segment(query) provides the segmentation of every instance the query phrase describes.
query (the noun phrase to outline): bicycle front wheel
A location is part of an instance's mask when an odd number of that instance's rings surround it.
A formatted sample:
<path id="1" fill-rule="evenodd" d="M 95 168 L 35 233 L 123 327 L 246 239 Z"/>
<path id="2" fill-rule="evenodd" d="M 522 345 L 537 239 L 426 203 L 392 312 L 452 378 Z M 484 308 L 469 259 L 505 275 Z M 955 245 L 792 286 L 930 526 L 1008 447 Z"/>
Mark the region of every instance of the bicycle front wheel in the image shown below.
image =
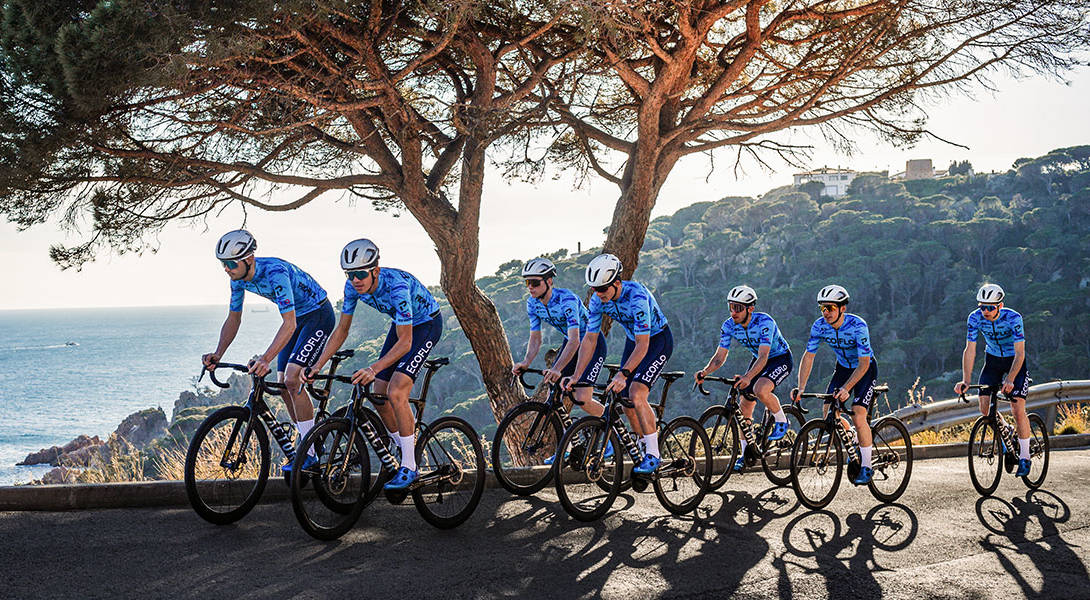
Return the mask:
<path id="1" fill-rule="evenodd" d="M 712 448 L 706 432 L 699 422 L 689 416 L 681 416 L 674 419 L 666 426 L 660 436 L 659 446 L 662 462 L 653 480 L 655 493 L 663 507 L 673 514 L 686 514 L 696 509 L 703 500 L 708 490 L 708 484 L 712 476 Z"/>
<path id="2" fill-rule="evenodd" d="M 467 422 L 457 417 L 443 417 L 431 423 L 418 440 L 416 446 L 417 463 L 420 483 L 412 489 L 413 501 L 418 511 L 427 522 L 440 529 L 448 529 L 460 525 L 471 516 L 482 497 L 487 473 L 482 446 L 477 434 Z"/>
<path id="3" fill-rule="evenodd" d="M 979 417 L 975 423 L 970 434 L 968 449 L 968 457 L 970 478 L 973 485 L 980 495 L 989 496 L 997 489 L 1003 468 L 1004 458 L 1004 451 L 996 423 L 986 417 Z"/>
<path id="4" fill-rule="evenodd" d="M 791 454 L 791 482 L 799 502 L 813 510 L 822 509 L 830 503 L 837 492 L 844 468 L 844 452 L 841 440 L 825 420 L 813 420 L 802 427 L 795 441 Z"/>
<path id="5" fill-rule="evenodd" d="M 555 455 L 563 432 L 559 416 L 547 404 L 540 402 L 525 402 L 511 409 L 498 424 L 491 448 L 492 468 L 499 483 L 511 493 L 522 496 L 534 495 L 549 483 L 552 473 L 551 468 L 540 468 L 546 459 Z"/>
<path id="6" fill-rule="evenodd" d="M 214 411 L 197 429 L 188 448 L 184 469 L 185 487 L 188 499 L 195 512 L 205 520 L 218 525 L 229 524 L 242 518 L 254 507 L 261 497 L 269 475 L 270 453 L 267 433 L 261 423 L 251 422 L 249 409 L 239 406 L 231 406 Z"/>
<path id="7" fill-rule="evenodd" d="M 1050 449 L 1048 432 L 1043 419 L 1038 415 L 1032 413 L 1028 415 L 1030 426 L 1030 457 L 1032 462 L 1030 473 L 1022 480 L 1029 489 L 1038 489 L 1043 483 L 1048 471 Z"/>
<path id="8" fill-rule="evenodd" d="M 761 458 L 763 472 L 772 484 L 779 486 L 788 486 L 791 482 L 791 453 L 796 438 L 804 423 L 802 412 L 798 407 L 789 405 L 781 407 L 787 418 L 789 425 L 788 431 L 783 438 L 772 442 L 767 441 L 767 436 L 771 431 L 771 427 L 763 427 L 761 446 L 766 449 Z"/>
<path id="9" fill-rule="evenodd" d="M 870 491 L 875 498 L 885 503 L 895 502 L 904 492 L 908 485 L 912 470 L 912 449 L 911 440 L 907 429 L 897 417 L 888 416 L 878 420 L 872 427 L 873 448 L 872 459 L 873 477 L 869 487 Z"/>
<path id="10" fill-rule="evenodd" d="M 577 421 L 564 435 L 560 444 L 558 459 L 554 462 L 553 469 L 558 497 L 566 512 L 577 520 L 588 522 L 600 519 L 608 510 L 620 493 L 623 473 L 622 448 L 611 428 L 602 418 L 589 416 Z M 606 444 L 612 440 L 615 451 L 613 457 L 605 458 Z"/>
<path id="11" fill-rule="evenodd" d="M 300 525 L 310 536 L 323 540 L 335 540 L 352 528 L 358 520 L 365 506 L 364 495 L 370 487 L 371 476 L 367 444 L 361 431 L 345 419 L 330 418 L 313 428 L 301 443 L 293 463 L 293 473 L 307 473 L 315 491 L 312 495 L 307 488 L 306 477 L 291 477 L 291 497 L 293 510 Z M 318 464 L 304 472 L 303 465 L 309 453 L 318 457 Z"/>
<path id="12" fill-rule="evenodd" d="M 709 439 L 711 446 L 711 453 L 712 471 L 707 485 L 708 491 L 714 491 L 719 489 L 727 482 L 733 471 L 733 466 L 737 459 L 740 452 L 740 435 L 737 421 L 731 417 L 730 412 L 723 406 L 712 406 L 703 413 L 700 419 L 700 424 Z"/>

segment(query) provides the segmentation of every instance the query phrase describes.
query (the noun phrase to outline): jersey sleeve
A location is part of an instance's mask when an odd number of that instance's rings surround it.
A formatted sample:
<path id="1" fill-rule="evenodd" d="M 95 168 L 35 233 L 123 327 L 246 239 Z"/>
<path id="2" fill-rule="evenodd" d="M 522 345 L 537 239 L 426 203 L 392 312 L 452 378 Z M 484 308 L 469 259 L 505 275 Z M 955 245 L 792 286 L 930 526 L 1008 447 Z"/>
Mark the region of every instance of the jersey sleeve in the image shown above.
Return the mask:
<path id="1" fill-rule="evenodd" d="M 875 357 L 870 343 L 869 327 L 866 322 L 859 318 L 855 333 L 855 337 L 857 345 L 857 352 L 859 357 Z"/>
<path id="2" fill-rule="evenodd" d="M 245 288 L 243 281 L 230 281 L 230 297 L 229 310 L 232 312 L 238 312 L 242 310 L 243 306 Z"/>
<path id="3" fill-rule="evenodd" d="M 806 352 L 814 353 L 818 348 L 822 340 L 821 331 L 821 324 L 824 320 L 819 317 L 812 326 L 806 348 Z"/>
<path id="4" fill-rule="evenodd" d="M 650 335 L 652 327 L 652 316 L 649 296 L 647 291 L 641 286 L 633 291 L 629 304 L 633 321 L 633 335 Z"/>
<path id="5" fill-rule="evenodd" d="M 757 337 L 758 347 L 767 347 L 771 348 L 774 334 L 775 334 L 775 324 L 770 317 L 762 317 L 760 321 L 757 324 Z"/>
<path id="6" fill-rule="evenodd" d="M 733 322 L 729 317 L 722 325 L 721 330 L 719 345 L 720 348 L 729 349 L 731 345 L 732 337 L 731 333 Z"/>
<path id="7" fill-rule="evenodd" d="M 268 285 L 272 295 L 271 299 L 277 306 L 281 314 L 295 310 L 296 306 L 291 280 L 286 269 L 279 266 L 269 267 L 267 278 Z"/>
<path id="8" fill-rule="evenodd" d="M 541 331 L 541 321 L 533 307 L 532 303 L 535 299 L 531 297 L 527 299 L 526 306 L 526 310 L 530 325 L 530 329 L 532 332 Z"/>
<path id="9" fill-rule="evenodd" d="M 967 317 L 967 333 L 966 340 L 970 342 L 977 342 L 979 331 L 979 321 L 977 317 L 978 312 L 974 311 Z"/>
<path id="10" fill-rule="evenodd" d="M 358 294 L 350 282 L 346 282 L 344 290 L 341 312 L 346 315 L 353 315 L 359 298 Z"/>
<path id="11" fill-rule="evenodd" d="M 388 298 L 394 310 L 393 323 L 395 326 L 402 325 L 413 325 L 413 314 L 412 297 L 409 286 L 405 281 L 399 281 L 392 285 L 388 295 Z"/>
<path id="12" fill-rule="evenodd" d="M 1024 325 L 1022 315 L 1015 313 L 1011 320 L 1011 338 L 1012 342 L 1023 341 L 1025 340 L 1024 331 Z"/>
<path id="13" fill-rule="evenodd" d="M 600 333 L 602 321 L 602 304 L 597 295 L 593 295 L 590 300 L 588 308 L 587 333 Z"/>

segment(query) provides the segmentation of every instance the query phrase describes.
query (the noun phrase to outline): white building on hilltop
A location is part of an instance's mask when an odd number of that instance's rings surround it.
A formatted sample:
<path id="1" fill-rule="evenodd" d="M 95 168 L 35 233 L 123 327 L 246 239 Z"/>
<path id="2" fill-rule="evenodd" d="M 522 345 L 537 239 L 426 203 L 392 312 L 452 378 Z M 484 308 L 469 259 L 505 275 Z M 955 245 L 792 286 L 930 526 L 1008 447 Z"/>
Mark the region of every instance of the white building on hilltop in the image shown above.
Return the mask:
<path id="1" fill-rule="evenodd" d="M 819 169 L 794 174 L 794 186 L 798 187 L 813 180 L 824 184 L 823 195 L 836 198 L 846 195 L 850 183 L 856 176 L 856 172 L 849 169 L 823 167 Z"/>

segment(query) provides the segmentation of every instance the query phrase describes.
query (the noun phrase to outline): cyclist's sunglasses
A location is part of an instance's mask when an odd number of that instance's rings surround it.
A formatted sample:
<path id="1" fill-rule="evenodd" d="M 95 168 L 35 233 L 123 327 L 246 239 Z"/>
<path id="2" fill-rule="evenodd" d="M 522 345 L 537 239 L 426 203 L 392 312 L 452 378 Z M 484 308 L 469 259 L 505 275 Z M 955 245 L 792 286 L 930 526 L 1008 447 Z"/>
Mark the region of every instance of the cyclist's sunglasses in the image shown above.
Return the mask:
<path id="1" fill-rule="evenodd" d="M 612 287 L 612 283 L 600 286 L 592 286 L 592 289 L 597 293 L 604 293 Z"/>
<path id="2" fill-rule="evenodd" d="M 819 304 L 819 309 L 822 313 L 826 313 L 826 312 L 830 313 L 835 312 L 838 306 L 834 304 Z"/>
<path id="3" fill-rule="evenodd" d="M 234 260 L 224 260 L 220 260 L 223 266 L 229 269 L 236 269 L 240 263 L 240 261 Z"/>
<path id="4" fill-rule="evenodd" d="M 368 279 L 371 275 L 373 269 L 365 269 L 361 270 L 354 270 L 345 272 L 346 276 L 350 281 L 357 279 L 363 281 Z"/>
<path id="5" fill-rule="evenodd" d="M 748 306 L 746 305 L 735 303 L 729 303 L 729 310 L 733 313 L 740 313 L 745 311 Z"/>
<path id="6" fill-rule="evenodd" d="M 991 312 L 999 309 L 997 305 L 987 305 L 983 304 L 978 306 L 982 312 Z"/>
<path id="7" fill-rule="evenodd" d="M 543 279 L 526 279 L 525 282 L 528 288 L 535 288 L 543 284 Z"/>

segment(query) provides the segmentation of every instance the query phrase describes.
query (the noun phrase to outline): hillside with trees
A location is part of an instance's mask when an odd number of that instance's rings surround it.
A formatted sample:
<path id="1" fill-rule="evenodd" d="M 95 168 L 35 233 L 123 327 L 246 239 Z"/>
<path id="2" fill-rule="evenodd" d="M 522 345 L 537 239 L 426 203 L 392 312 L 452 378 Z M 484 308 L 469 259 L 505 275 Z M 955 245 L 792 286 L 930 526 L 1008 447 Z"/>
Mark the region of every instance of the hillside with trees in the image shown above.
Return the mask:
<path id="1" fill-rule="evenodd" d="M 798 361 L 817 313 L 814 295 L 821 286 L 834 282 L 847 286 L 853 297 L 850 310 L 869 321 L 881 380 L 892 385 L 891 402 L 901 406 L 917 377 L 930 395 L 946 397 L 959 377 L 966 316 L 975 307 L 974 292 L 982 281 L 999 282 L 1008 293 L 1008 305 L 1025 316 L 1030 375 L 1036 381 L 1088 378 L 1090 367 L 1090 145 L 1055 150 L 1042 157 L 1019 159 L 1008 172 L 952 176 L 936 180 L 894 181 L 877 174 L 857 176 L 844 198 L 824 198 L 815 187 L 774 189 L 757 198 L 729 197 L 694 204 L 651 222 L 635 278 L 651 287 L 671 322 L 676 349 L 668 368 L 691 373 L 703 365 L 717 344 L 720 325 L 727 316 L 725 292 L 737 283 L 753 285 L 760 297 L 758 308 L 776 318 Z M 433 356 L 448 355 L 453 361 L 433 381 L 431 410 L 458 413 L 489 433 L 494 425 L 476 361 L 453 313 L 444 305 L 447 329 Z M 519 275 L 524 256 L 500 266 L 496 273 L 476 283 L 495 303 L 516 357 L 520 359 L 529 333 L 524 312 L 525 288 Z M 384 320 L 372 310 L 359 313 L 347 344 L 363 350 L 363 360 L 373 359 L 387 330 Z M 545 252 L 560 268 L 556 284 L 583 293 L 582 270 L 597 248 L 575 255 L 564 249 Z M 708 401 L 679 384 L 671 393 L 670 413 L 698 413 Z M 822 348 L 812 380 L 815 387 L 832 373 L 832 353 Z M 748 364 L 748 352 L 735 349 L 722 372 L 735 372 Z M 610 361 L 616 361 L 624 344 L 622 331 L 609 335 Z M 558 345 L 561 336 L 546 330 L 545 344 Z"/>

